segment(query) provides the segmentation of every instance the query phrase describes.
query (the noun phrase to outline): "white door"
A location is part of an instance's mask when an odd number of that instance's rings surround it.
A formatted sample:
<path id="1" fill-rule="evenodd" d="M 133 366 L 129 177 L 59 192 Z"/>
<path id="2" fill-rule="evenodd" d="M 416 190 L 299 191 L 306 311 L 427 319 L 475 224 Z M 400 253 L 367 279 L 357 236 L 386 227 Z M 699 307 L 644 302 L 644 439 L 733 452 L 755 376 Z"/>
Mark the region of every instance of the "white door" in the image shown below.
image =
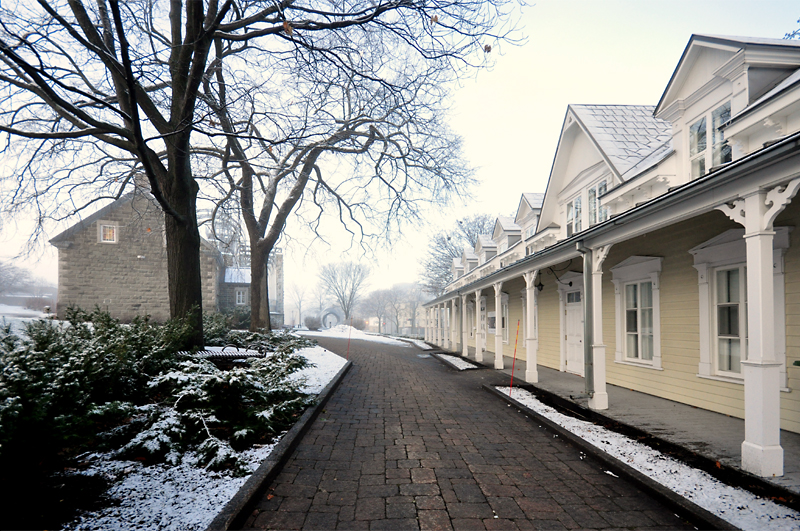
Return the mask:
<path id="1" fill-rule="evenodd" d="M 567 292 L 565 329 L 566 341 L 566 370 L 583 376 L 584 372 L 583 326 L 584 322 L 583 315 L 583 310 L 581 298 L 581 291 Z"/>

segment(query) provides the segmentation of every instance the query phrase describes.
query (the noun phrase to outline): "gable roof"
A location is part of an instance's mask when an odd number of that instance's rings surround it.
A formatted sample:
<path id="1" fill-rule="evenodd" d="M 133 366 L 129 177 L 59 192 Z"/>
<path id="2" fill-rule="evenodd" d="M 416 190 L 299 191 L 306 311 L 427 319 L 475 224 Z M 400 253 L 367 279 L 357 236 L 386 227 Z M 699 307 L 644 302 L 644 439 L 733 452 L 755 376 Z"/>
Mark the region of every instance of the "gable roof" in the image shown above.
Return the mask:
<path id="1" fill-rule="evenodd" d="M 61 243 L 68 242 L 76 234 L 89 227 L 95 222 L 105 217 L 111 212 L 124 205 L 131 202 L 136 192 L 131 191 L 85 218 L 84 218 L 49 240 L 49 243 L 57 247 Z"/>
<path id="2" fill-rule="evenodd" d="M 672 128 L 670 123 L 653 117 L 654 107 L 645 105 L 570 105 L 569 108 L 602 155 L 618 176 L 622 176 L 631 168 L 672 138 Z"/>
<path id="3" fill-rule="evenodd" d="M 702 34 L 693 34 L 688 42 L 664 91 L 655 109 L 655 114 L 661 113 L 667 106 L 675 92 L 682 86 L 702 48 L 714 48 L 720 50 L 725 50 L 735 55 L 744 49 L 753 48 L 760 49 L 764 51 L 773 51 L 785 50 L 792 56 L 800 54 L 800 41 L 796 40 L 750 37 L 710 35 Z M 796 62 L 796 59 L 788 62 Z M 791 66 L 787 64 L 783 66 Z"/>
<path id="4" fill-rule="evenodd" d="M 481 249 L 492 250 L 496 249 L 496 244 L 489 235 L 479 235 L 476 243 L 475 250 L 476 253 L 480 251 Z"/>
<path id="5" fill-rule="evenodd" d="M 514 219 L 508 216 L 498 216 L 496 220 L 492 236 L 494 238 L 498 237 L 501 233 L 512 234 L 521 234 L 521 227 L 514 222 Z"/>
<path id="6" fill-rule="evenodd" d="M 541 209 L 544 199 L 544 193 L 523 193 L 522 197 L 528 204 L 531 209 Z"/>

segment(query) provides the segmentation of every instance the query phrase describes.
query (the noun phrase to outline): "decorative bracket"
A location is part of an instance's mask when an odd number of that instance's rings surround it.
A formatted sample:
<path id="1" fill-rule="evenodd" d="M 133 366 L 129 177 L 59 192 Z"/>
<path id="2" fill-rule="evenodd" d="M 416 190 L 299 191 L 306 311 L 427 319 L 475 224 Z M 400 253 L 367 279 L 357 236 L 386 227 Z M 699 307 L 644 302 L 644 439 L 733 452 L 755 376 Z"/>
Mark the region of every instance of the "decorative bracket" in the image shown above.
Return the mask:
<path id="1" fill-rule="evenodd" d="M 613 244 L 609 244 L 607 245 L 598 247 L 593 249 L 592 256 L 593 261 L 592 268 L 593 266 L 593 271 L 598 273 L 602 272 L 602 265 L 607 257 Z"/>
<path id="2" fill-rule="evenodd" d="M 745 203 L 744 199 L 737 199 L 732 202 L 730 202 L 715 208 L 722 212 L 733 221 L 745 227 Z"/>
<path id="3" fill-rule="evenodd" d="M 524 277 L 526 284 L 526 288 L 530 289 L 533 288 L 538 275 L 539 269 L 535 269 L 524 273 Z"/>
<path id="4" fill-rule="evenodd" d="M 764 216 L 764 225 L 765 229 L 771 229 L 775 218 L 784 210 L 785 206 L 789 204 L 800 188 L 800 178 L 796 178 L 787 184 L 776 187 L 768 191 L 765 203 L 768 209 Z"/>
<path id="5" fill-rule="evenodd" d="M 495 292 L 495 296 L 499 296 L 501 292 L 503 284 L 502 282 L 496 282 L 498 283 L 494 283 L 493 285 Z"/>

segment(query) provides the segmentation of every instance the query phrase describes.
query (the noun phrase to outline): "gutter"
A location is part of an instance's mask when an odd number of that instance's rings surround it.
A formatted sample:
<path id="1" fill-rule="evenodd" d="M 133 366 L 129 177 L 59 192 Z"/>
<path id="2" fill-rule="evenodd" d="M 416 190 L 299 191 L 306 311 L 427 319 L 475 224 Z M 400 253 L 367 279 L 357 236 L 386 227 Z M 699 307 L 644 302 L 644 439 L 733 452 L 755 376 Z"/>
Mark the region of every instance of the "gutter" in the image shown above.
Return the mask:
<path id="1" fill-rule="evenodd" d="M 682 185 L 646 203 L 637 206 L 625 212 L 538 252 L 528 256 L 502 269 L 492 273 L 456 290 L 451 291 L 430 301 L 426 305 L 436 304 L 464 294 L 488 287 L 483 284 L 491 284 L 502 275 L 508 275 L 512 278 L 532 268 L 531 263 L 567 249 L 581 241 L 586 241 L 595 236 L 613 231 L 616 226 L 623 225 L 660 210 L 720 185 L 726 177 L 734 178 L 739 173 L 745 173 L 762 167 L 765 162 L 778 162 L 783 158 L 800 151 L 800 130 L 771 145 L 728 164 L 716 171 Z M 771 155 L 775 158 L 768 161 L 758 160 Z"/>

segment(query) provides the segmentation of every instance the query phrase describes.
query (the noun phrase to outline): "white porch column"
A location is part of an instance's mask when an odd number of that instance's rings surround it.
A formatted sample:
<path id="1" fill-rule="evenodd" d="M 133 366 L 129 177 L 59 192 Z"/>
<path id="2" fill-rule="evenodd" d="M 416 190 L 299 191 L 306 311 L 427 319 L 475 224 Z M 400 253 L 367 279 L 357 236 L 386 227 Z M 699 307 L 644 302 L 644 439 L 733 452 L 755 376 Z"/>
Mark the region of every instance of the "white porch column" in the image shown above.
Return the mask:
<path id="1" fill-rule="evenodd" d="M 503 350 L 502 325 L 502 312 L 501 308 L 502 304 L 502 282 L 494 283 L 493 285 L 495 292 L 495 354 L 494 369 L 504 369 Z"/>
<path id="2" fill-rule="evenodd" d="M 535 286 L 535 282 L 538 275 L 538 270 L 533 270 L 523 274 L 526 284 L 526 307 L 527 311 L 526 334 L 526 373 L 525 380 L 530 383 L 534 383 L 538 382 L 537 354 L 538 354 L 538 338 L 535 326 L 535 317 L 537 301 L 537 290 Z"/>
<path id="3" fill-rule="evenodd" d="M 476 315 L 475 319 L 476 327 L 475 341 L 476 345 L 476 361 L 481 362 L 483 361 L 483 335 L 484 331 L 481 322 L 481 291 L 480 289 L 475 292 L 476 305 L 475 303 Z"/>
<path id="4" fill-rule="evenodd" d="M 600 410 L 608 409 L 608 396 L 606 386 L 606 360 L 605 351 L 606 347 L 603 340 L 602 290 L 602 265 L 610 250 L 611 244 L 593 250 L 592 255 L 593 262 L 592 275 L 592 296 L 593 338 L 592 351 L 594 378 L 594 394 L 589 400 L 588 404 L 591 409 Z"/>
<path id="5" fill-rule="evenodd" d="M 458 347 L 460 315 L 461 309 L 459 302 L 459 298 L 457 297 L 451 300 L 452 311 L 451 320 L 451 332 L 450 336 L 451 340 L 451 350 L 456 352 Z"/>
<path id="6" fill-rule="evenodd" d="M 773 221 L 795 195 L 800 187 L 800 178 L 791 181 L 786 187 L 778 187 L 769 191 L 759 190 L 734 202 L 732 206 L 726 205 L 718 207 L 732 219 L 745 227 L 746 258 L 748 342 L 747 359 L 741 362 L 744 381 L 745 419 L 745 439 L 742 445 L 742 469 L 762 477 L 782 476 L 784 456 L 780 441 L 780 400 L 781 372 L 775 349 L 773 255 Z"/>
<path id="7" fill-rule="evenodd" d="M 436 305 L 436 342 L 437 346 L 442 347 L 442 335 L 443 337 L 442 330 L 442 308 L 441 303 Z"/>
<path id="8" fill-rule="evenodd" d="M 462 357 L 468 357 L 468 339 L 469 335 L 467 319 L 468 308 L 467 305 L 467 294 L 461 296 L 461 320 L 462 324 L 461 333 L 461 337 Z"/>
<path id="9" fill-rule="evenodd" d="M 445 350 L 449 350 L 449 323 L 448 304 L 449 300 L 442 303 L 441 311 L 442 319 L 441 328 L 442 336 L 442 348 Z"/>

